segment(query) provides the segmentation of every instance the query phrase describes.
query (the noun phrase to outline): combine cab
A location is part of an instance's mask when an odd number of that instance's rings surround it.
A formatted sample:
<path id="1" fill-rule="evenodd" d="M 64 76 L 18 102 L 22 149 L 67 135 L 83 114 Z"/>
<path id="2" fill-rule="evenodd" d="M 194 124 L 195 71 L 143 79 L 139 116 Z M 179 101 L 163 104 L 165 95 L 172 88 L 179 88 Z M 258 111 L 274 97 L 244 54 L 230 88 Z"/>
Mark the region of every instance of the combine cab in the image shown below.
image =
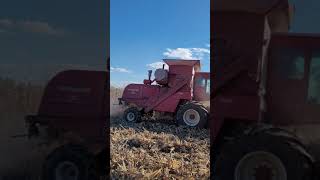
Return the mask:
<path id="1" fill-rule="evenodd" d="M 210 81 L 209 73 L 200 72 L 200 60 L 167 60 L 169 59 L 163 61 L 169 66 L 168 70 L 163 67 L 162 69 L 157 69 L 154 74 L 155 79 L 151 80 L 152 71 L 149 71 L 149 79 L 144 80 L 144 84 L 130 84 L 125 88 L 122 96 L 119 100 L 119 103 L 128 107 L 124 114 L 124 119 L 130 122 L 135 122 L 140 121 L 142 116 L 153 114 L 153 112 L 159 112 L 163 114 L 169 114 L 176 117 L 177 124 L 180 124 L 195 127 L 202 127 L 206 126 L 208 113 L 208 109 L 210 94 Z"/>

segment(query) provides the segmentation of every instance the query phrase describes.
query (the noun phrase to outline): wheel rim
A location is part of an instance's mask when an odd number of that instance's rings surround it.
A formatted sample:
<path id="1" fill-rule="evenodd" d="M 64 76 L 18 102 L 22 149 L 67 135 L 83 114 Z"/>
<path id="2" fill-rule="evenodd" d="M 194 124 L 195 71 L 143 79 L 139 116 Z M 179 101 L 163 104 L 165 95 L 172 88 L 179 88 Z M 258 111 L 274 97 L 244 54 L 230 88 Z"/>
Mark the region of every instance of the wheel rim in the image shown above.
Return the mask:
<path id="1" fill-rule="evenodd" d="M 259 152 L 253 152 L 248 154 L 241 159 L 237 165 L 235 172 L 235 180 L 287 180 L 287 177 L 286 170 L 283 164 L 280 159 L 271 153 L 262 151 L 257 151 Z"/>
<path id="2" fill-rule="evenodd" d="M 55 170 L 55 174 L 56 180 L 78 180 L 80 176 L 80 172 L 76 164 L 72 162 L 68 161 L 63 161 L 65 162 L 60 163 Z"/>
<path id="3" fill-rule="evenodd" d="M 200 116 L 198 112 L 196 110 L 192 109 L 188 109 L 188 110 L 184 112 L 183 119 L 185 123 L 189 126 L 196 126 L 200 121 Z"/>
<path id="4" fill-rule="evenodd" d="M 126 116 L 127 120 L 129 121 L 133 121 L 135 118 L 135 114 L 133 112 L 129 112 Z"/>

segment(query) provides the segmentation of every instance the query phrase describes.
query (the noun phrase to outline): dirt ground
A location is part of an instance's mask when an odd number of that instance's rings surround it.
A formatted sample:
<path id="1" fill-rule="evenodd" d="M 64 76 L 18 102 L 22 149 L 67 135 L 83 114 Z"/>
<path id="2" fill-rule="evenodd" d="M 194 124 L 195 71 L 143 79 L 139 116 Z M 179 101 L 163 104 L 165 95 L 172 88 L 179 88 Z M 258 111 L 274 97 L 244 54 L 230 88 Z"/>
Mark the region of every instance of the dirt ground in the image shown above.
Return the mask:
<path id="1" fill-rule="evenodd" d="M 111 178 L 114 179 L 197 179 L 209 179 L 210 173 L 209 171 L 210 167 L 209 152 L 210 144 L 209 131 L 206 129 L 192 129 L 187 127 L 177 126 L 172 120 L 164 119 L 146 119 L 140 123 L 132 124 L 125 122 L 122 118 L 122 113 L 123 109 L 111 105 L 112 115 L 110 128 L 111 148 Z"/>

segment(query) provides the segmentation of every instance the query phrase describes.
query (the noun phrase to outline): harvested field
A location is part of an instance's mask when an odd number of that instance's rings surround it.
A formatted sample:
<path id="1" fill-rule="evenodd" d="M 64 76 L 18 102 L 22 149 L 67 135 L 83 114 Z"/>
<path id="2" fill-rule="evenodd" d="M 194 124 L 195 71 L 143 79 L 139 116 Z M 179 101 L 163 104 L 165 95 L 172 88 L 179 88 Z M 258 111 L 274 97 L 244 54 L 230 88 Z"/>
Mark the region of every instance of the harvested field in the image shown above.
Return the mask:
<path id="1" fill-rule="evenodd" d="M 206 129 L 194 129 L 180 126 L 176 126 L 172 120 L 160 119 L 146 119 L 140 123 L 130 124 L 121 119 L 123 109 L 116 108 L 113 104 L 111 109 L 117 113 L 112 113 L 110 132 L 111 144 L 111 179 L 164 179 L 209 179 L 210 170 L 209 149 L 210 144 L 209 137 L 209 131 Z M 117 98 L 111 97 L 111 101 Z"/>

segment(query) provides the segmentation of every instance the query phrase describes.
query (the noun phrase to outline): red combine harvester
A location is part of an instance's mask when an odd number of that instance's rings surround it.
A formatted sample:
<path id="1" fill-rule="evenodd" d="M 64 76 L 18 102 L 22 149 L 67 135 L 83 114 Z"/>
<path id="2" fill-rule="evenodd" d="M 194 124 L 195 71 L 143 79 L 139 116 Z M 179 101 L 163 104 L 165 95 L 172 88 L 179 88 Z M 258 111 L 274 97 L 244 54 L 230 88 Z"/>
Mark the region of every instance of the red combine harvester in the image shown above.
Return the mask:
<path id="1" fill-rule="evenodd" d="M 152 71 L 149 71 L 149 79 L 145 79 L 143 84 L 130 84 L 125 87 L 122 97 L 119 100 L 119 104 L 124 104 L 127 108 L 124 113 L 124 119 L 129 122 L 136 122 L 140 121 L 142 116 L 151 115 L 155 112 L 159 112 L 163 114 L 169 114 L 176 117 L 176 122 L 179 124 L 194 127 L 205 127 L 207 123 L 208 109 L 210 107 L 205 107 L 205 104 L 209 105 L 210 91 L 210 74 L 207 72 L 200 72 L 200 60 L 173 60 L 165 59 L 164 62 L 169 66 L 169 70 L 165 69 L 165 63 L 162 69 L 157 69 L 154 74 L 155 79 L 151 80 Z M 151 84 L 156 81 L 156 86 Z"/>
<path id="2" fill-rule="evenodd" d="M 59 73 L 49 81 L 44 91 L 37 115 L 30 115 L 26 116 L 26 120 L 29 127 L 29 137 L 40 137 L 40 139 L 44 139 L 49 151 L 43 166 L 42 180 L 67 180 L 71 179 L 78 180 L 97 180 L 101 177 L 107 174 L 109 148 L 107 145 L 109 140 L 107 136 L 109 132 L 109 96 L 108 92 L 109 86 L 108 78 L 109 74 L 107 72 L 99 71 L 70 70 Z"/>
<path id="3" fill-rule="evenodd" d="M 210 118 L 212 178 L 216 180 L 310 180 L 319 178 L 320 138 L 320 75 L 320 35 L 289 33 L 290 24 L 294 10 L 287 0 L 244 0 L 240 1 L 234 0 L 214 0 L 211 9 L 211 42 L 213 46 L 211 57 L 212 70 L 215 75 L 210 77 L 214 84 L 211 89 L 211 109 Z"/>

